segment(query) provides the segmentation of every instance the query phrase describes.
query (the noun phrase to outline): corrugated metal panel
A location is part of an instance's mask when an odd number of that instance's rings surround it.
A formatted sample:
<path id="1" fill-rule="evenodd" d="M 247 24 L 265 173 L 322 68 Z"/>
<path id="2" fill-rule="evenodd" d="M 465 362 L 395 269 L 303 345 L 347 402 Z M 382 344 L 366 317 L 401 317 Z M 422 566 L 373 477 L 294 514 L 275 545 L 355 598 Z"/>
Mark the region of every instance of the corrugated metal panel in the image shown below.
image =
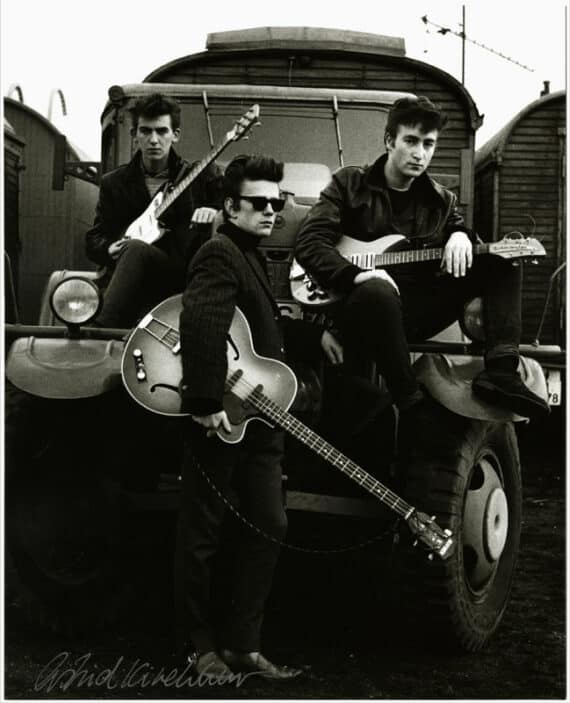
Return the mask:
<path id="1" fill-rule="evenodd" d="M 306 52 L 252 51 L 244 52 L 208 52 L 175 61 L 153 72 L 150 81 L 191 84 L 240 84 L 286 86 L 393 91 L 405 92 L 427 96 L 441 107 L 448 115 L 449 123 L 441 137 L 430 171 L 436 179 L 439 173 L 445 183 L 454 182 L 459 186 L 461 175 L 463 184 L 462 195 L 464 214 L 469 224 L 473 220 L 473 185 L 469 176 L 461 168 L 461 153 L 473 152 L 474 136 L 474 123 L 478 125 L 479 116 L 473 102 L 455 79 L 433 67 L 411 59 L 388 56 L 368 55 L 337 51 Z M 470 162 L 464 157 L 464 164 Z"/>
<path id="2" fill-rule="evenodd" d="M 26 143 L 25 168 L 20 177 L 20 237 L 22 244 L 19 271 L 20 310 L 23 323 L 37 323 L 42 290 L 52 271 L 63 268 L 74 269 L 88 266 L 83 253 L 83 239 L 88 226 L 85 211 L 89 210 L 93 218 L 98 192 L 96 186 L 78 181 L 71 177 L 66 180 L 64 190 L 58 191 L 52 189 L 54 142 L 58 130 L 42 116 L 30 108 L 7 98 L 4 103 L 6 117 Z M 66 157 L 74 161 L 78 158 L 77 152 L 70 146 Z"/>
<path id="3" fill-rule="evenodd" d="M 20 250 L 19 213 L 19 173 L 21 158 L 20 153 L 15 149 L 9 148 L 10 135 L 5 133 L 4 152 L 4 248 L 10 260 L 15 290 L 18 291 L 18 275 Z"/>
<path id="4" fill-rule="evenodd" d="M 560 227 L 559 212 L 561 206 L 565 212 L 565 201 L 561 202 L 562 158 L 561 144 L 558 129 L 565 126 L 566 116 L 564 95 L 560 95 L 557 99 L 550 99 L 536 104 L 532 110 L 522 111 L 519 123 L 511 124 L 509 138 L 504 142 L 500 172 L 500 221 L 499 232 L 502 237 L 514 228 L 526 234 L 536 236 L 545 247 L 548 255 L 535 266 L 525 265 L 523 291 L 523 341 L 533 341 L 541 321 L 551 275 L 561 262 L 561 241 L 565 236 Z M 545 343 L 563 343 L 560 321 L 560 309 L 562 305 L 562 288 L 559 282 L 555 287 L 545 316 L 541 341 Z"/>

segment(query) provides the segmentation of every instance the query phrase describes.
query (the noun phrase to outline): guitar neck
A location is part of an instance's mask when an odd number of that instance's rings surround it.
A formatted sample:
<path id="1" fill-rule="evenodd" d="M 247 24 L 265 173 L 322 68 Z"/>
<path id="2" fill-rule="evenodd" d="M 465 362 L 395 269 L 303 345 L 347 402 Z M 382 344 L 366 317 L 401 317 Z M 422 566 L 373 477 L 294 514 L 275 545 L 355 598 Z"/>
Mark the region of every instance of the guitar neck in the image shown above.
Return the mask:
<path id="1" fill-rule="evenodd" d="M 292 415 L 265 396 L 258 386 L 247 398 L 257 410 L 270 420 L 308 447 L 351 479 L 355 481 L 366 490 L 405 519 L 414 513 L 415 509 L 384 485 L 347 457 L 316 433 Z"/>
<path id="2" fill-rule="evenodd" d="M 158 219 L 166 210 L 186 189 L 200 174 L 227 146 L 233 140 L 226 138 L 216 146 L 202 159 L 194 166 L 193 166 L 189 172 L 172 190 L 168 191 L 161 203 L 155 210 L 155 217 Z"/>
<path id="3" fill-rule="evenodd" d="M 442 248 L 427 248 L 425 249 L 404 250 L 384 253 L 375 255 L 374 260 L 374 264 L 375 268 L 392 265 L 414 263 L 422 262 L 441 259 L 444 249 Z M 481 244 L 473 246 L 473 254 L 477 255 L 490 253 L 490 248 L 489 244 Z"/>

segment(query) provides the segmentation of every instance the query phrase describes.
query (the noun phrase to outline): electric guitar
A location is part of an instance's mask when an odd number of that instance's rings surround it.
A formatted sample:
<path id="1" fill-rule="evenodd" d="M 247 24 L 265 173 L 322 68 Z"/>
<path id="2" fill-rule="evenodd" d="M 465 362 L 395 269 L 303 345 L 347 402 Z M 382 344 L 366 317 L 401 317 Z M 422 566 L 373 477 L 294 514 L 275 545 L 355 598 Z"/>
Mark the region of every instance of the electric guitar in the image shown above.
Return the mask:
<path id="1" fill-rule="evenodd" d="M 235 123 L 231 130 L 227 132 L 221 142 L 214 146 L 208 154 L 192 168 L 186 176 L 175 186 L 171 189 L 167 190 L 163 188 L 159 190 L 143 213 L 129 225 L 123 237 L 127 239 L 140 239 L 148 244 L 152 244 L 160 239 L 165 231 L 160 222 L 160 218 L 166 210 L 196 179 L 200 174 L 229 144 L 242 138 L 255 124 L 259 123 L 259 105 L 255 104 L 241 117 Z"/>
<path id="2" fill-rule="evenodd" d="M 382 267 L 397 265 L 418 263 L 442 259 L 443 248 L 410 249 L 410 241 L 401 235 L 387 235 L 370 242 L 363 242 L 344 235 L 334 248 L 347 260 L 365 270 L 371 270 Z M 308 274 L 298 262 L 294 259 L 290 272 L 290 281 L 292 296 L 303 305 L 317 308 L 327 306 L 340 300 L 342 295 L 332 290 L 323 288 Z M 496 242 L 473 245 L 473 255 L 489 254 L 496 255 L 506 259 L 530 259 L 547 255 L 543 246 L 537 239 L 527 238 L 520 236 L 515 238 L 507 236 Z"/>
<path id="3" fill-rule="evenodd" d="M 217 434 L 224 442 L 237 443 L 243 438 L 247 424 L 253 420 L 261 420 L 272 426 L 279 426 L 357 483 L 406 521 L 417 540 L 444 559 L 449 558 L 454 541 L 451 532 L 438 526 L 434 518 L 418 511 L 288 412 L 297 392 L 297 380 L 292 370 L 283 362 L 257 355 L 253 347 L 250 328 L 242 311 L 236 308 L 227 339 L 227 363 L 228 367 L 223 405 L 232 427 L 229 434 L 218 428 Z M 176 295 L 162 302 L 143 318 L 127 340 L 122 359 L 121 372 L 125 387 L 134 400 L 150 411 L 168 416 L 183 416 L 178 388 L 182 375 L 178 324 L 181 308 L 181 295 Z"/>

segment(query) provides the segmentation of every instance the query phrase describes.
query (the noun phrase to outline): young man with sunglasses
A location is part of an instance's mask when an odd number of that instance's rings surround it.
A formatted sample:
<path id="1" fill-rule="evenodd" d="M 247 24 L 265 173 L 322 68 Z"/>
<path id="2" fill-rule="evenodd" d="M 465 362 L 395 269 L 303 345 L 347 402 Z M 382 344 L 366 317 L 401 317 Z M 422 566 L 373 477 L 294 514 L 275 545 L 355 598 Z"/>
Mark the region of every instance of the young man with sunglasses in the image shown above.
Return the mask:
<path id="1" fill-rule="evenodd" d="M 521 321 L 521 267 L 494 256 L 472 257 L 476 235 L 466 227 L 456 205 L 456 196 L 428 176 L 426 171 L 435 152 L 438 138 L 447 118 L 425 97 L 398 99 L 389 113 L 384 138 L 387 153 L 369 167 L 345 167 L 336 172 L 305 220 L 298 236 L 295 255 L 300 264 L 323 286 L 334 289 L 346 296 L 336 315 L 348 361 L 356 363 L 363 358 L 375 361 L 397 406 L 405 412 L 425 399 L 411 366 L 407 342 L 425 340 L 448 326 L 461 315 L 464 303 L 475 296 L 484 296 L 486 341 L 485 369 L 472 383 L 473 391 L 483 399 L 526 417 L 539 417 L 550 412 L 547 402 L 527 388 L 518 374 Z M 443 247 L 442 263 L 397 266 L 390 270 L 364 271 L 340 255 L 335 246 L 343 234 L 368 242 L 385 235 L 400 234 L 412 241 L 412 248 Z"/>
<path id="2" fill-rule="evenodd" d="M 191 262 L 180 321 L 180 330 L 183 377 L 181 388 L 182 406 L 192 417 L 185 457 L 176 556 L 176 595 L 180 639 L 189 639 L 194 652 L 197 673 L 221 678 L 230 673 L 256 672 L 267 679 L 290 680 L 301 671 L 273 664 L 262 655 L 260 640 L 264 606 L 270 590 L 273 572 L 287 523 L 282 494 L 283 433 L 259 421 L 250 422 L 243 440 L 237 444 L 225 443 L 214 433 L 231 429 L 223 403 L 227 369 L 226 352 L 227 336 L 236 306 L 243 312 L 250 326 L 254 350 L 259 355 L 279 360 L 285 359 L 285 349 L 296 358 L 315 358 L 323 351 L 332 363 L 342 362 L 342 349 L 331 334 L 303 321 L 282 317 L 271 291 L 265 261 L 257 245 L 271 235 L 276 213 L 284 209 L 279 187 L 283 174 L 283 165 L 266 156 L 243 156 L 235 158 L 227 167 L 224 178 L 224 223 L 213 237 L 203 245 Z M 212 559 L 218 551 L 222 522 L 231 488 L 239 492 L 239 512 L 247 522 L 239 522 L 225 597 L 218 606 L 212 602 Z"/>
<path id="3" fill-rule="evenodd" d="M 176 101 L 158 93 L 138 99 L 131 110 L 133 126 L 132 133 L 138 148 L 132 161 L 103 176 L 93 227 L 86 233 L 86 252 L 91 260 L 112 273 L 104 295 L 103 307 L 97 318 L 97 325 L 108 327 L 131 327 L 141 315 L 165 298 L 184 289 L 187 263 L 209 234 L 209 228 L 201 227 L 212 221 L 221 203 L 221 170 L 212 164 L 184 191 L 164 213 L 163 223 L 166 231 L 153 245 L 140 240 L 123 238 L 125 231 L 146 209 L 159 189 L 176 185 L 186 176 L 191 166 L 176 153 L 174 146 L 180 139 L 181 131 L 180 107 Z"/>

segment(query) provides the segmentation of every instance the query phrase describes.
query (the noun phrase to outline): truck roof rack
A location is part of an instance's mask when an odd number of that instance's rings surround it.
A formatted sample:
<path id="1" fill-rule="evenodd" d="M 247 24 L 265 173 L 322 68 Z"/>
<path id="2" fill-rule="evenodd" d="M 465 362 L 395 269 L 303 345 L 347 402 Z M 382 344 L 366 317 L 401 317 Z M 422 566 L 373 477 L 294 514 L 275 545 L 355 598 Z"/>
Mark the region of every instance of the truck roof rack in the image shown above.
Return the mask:
<path id="1" fill-rule="evenodd" d="M 208 51 L 235 49 L 263 49 L 272 48 L 281 49 L 285 48 L 298 49 L 332 49 L 356 52 L 361 51 L 369 54 L 374 53 L 401 56 L 406 55 L 404 38 L 353 31 L 315 27 L 298 27 L 259 27 L 210 33 L 207 37 L 206 47 Z"/>

